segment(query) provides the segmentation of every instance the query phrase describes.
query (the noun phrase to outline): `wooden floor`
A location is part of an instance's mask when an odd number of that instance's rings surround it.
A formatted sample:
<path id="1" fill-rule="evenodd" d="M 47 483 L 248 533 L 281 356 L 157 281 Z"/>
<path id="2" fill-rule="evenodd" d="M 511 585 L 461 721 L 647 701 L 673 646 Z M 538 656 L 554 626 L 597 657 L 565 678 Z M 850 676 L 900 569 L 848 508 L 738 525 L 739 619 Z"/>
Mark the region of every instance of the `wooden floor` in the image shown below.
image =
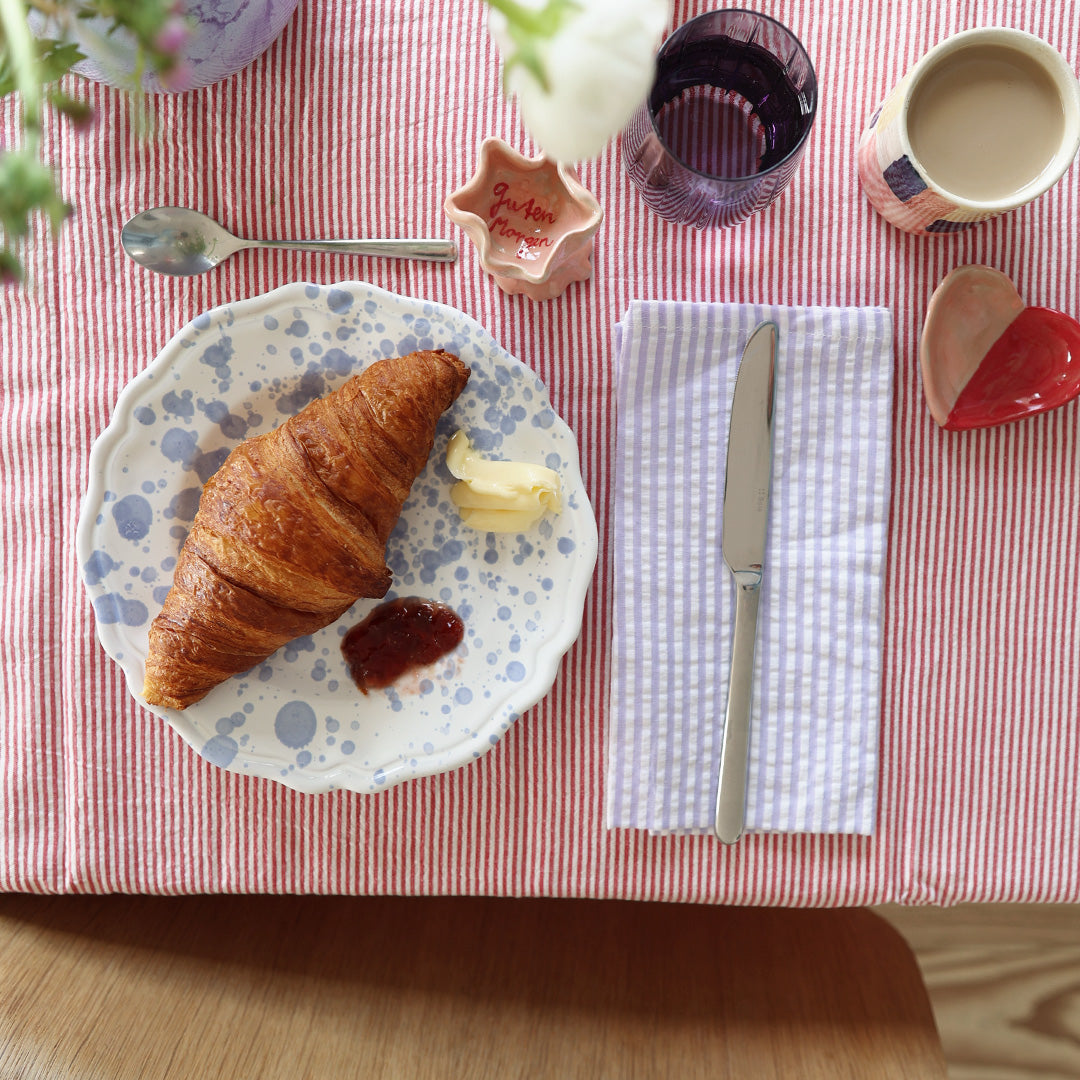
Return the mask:
<path id="1" fill-rule="evenodd" d="M 885 906 L 874 909 L 891 921 L 912 946 L 924 974 L 949 1065 L 950 1080 L 1051 1080 L 1080 1078 L 1080 906 L 1068 905 L 962 905 L 952 908 L 918 908 Z"/>

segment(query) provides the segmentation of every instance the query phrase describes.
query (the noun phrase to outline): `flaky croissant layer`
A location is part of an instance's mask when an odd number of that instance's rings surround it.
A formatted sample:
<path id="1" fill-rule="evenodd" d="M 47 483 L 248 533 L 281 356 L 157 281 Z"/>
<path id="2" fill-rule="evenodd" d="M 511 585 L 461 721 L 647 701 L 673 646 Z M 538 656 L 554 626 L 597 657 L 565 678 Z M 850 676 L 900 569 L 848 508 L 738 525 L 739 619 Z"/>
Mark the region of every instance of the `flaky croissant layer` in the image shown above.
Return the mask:
<path id="1" fill-rule="evenodd" d="M 293 638 L 314 632 L 339 618 L 358 598 L 384 596 L 392 580 L 384 549 L 415 479 L 425 466 L 433 446 L 437 421 L 463 390 L 470 370 L 454 355 L 439 349 L 378 361 L 271 432 L 243 441 L 206 483 L 193 526 L 181 550 L 170 591 L 150 630 L 143 696 L 149 704 L 182 709 L 202 698 L 220 682 L 257 664 Z"/>

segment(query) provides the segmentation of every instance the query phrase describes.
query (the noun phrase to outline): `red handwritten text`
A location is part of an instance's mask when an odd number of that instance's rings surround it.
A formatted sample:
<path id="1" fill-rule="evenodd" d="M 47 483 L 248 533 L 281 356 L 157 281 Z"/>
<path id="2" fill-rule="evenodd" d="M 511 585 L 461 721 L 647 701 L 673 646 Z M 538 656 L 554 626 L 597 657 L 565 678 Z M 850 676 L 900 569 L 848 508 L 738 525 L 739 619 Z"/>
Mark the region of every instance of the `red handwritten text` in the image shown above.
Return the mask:
<path id="1" fill-rule="evenodd" d="M 515 254 L 520 258 L 527 258 L 529 253 L 535 249 L 553 246 L 552 242 L 547 236 L 527 234 L 516 228 L 504 217 L 497 217 L 490 222 L 488 227 L 492 236 L 513 240 L 518 246 Z"/>
<path id="2" fill-rule="evenodd" d="M 517 202 L 508 196 L 509 184 L 502 180 L 493 187 L 493 193 L 496 197 L 496 202 L 491 206 L 489 217 L 495 219 L 503 210 L 521 217 L 528 221 L 547 224 L 556 224 L 556 215 L 537 203 L 534 197 L 530 196 L 527 200 Z"/>

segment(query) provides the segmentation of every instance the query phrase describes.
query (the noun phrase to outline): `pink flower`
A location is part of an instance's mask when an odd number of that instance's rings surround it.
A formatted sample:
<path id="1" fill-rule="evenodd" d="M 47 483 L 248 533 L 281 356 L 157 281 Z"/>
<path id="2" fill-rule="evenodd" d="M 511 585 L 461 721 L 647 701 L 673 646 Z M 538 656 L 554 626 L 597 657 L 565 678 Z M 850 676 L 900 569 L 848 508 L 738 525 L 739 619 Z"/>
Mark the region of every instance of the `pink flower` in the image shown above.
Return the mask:
<path id="1" fill-rule="evenodd" d="M 191 88 L 194 73 L 190 65 L 185 61 L 181 60 L 167 71 L 160 73 L 159 78 L 162 85 L 167 91 L 180 92 Z"/>
<path id="2" fill-rule="evenodd" d="M 163 53 L 170 55 L 177 55 L 192 38 L 192 29 L 187 19 L 179 15 L 173 15 L 163 25 L 154 42 L 156 48 Z"/>

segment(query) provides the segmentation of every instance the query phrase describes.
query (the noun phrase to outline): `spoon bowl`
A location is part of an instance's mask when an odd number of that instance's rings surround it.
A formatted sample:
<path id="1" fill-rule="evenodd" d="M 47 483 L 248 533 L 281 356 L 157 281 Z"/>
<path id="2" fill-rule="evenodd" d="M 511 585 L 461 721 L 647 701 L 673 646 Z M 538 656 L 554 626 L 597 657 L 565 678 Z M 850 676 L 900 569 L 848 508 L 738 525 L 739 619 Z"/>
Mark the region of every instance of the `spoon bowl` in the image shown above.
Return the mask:
<path id="1" fill-rule="evenodd" d="M 183 277 L 206 273 L 243 248 L 273 248 L 307 251 L 317 251 L 441 262 L 454 262 L 457 256 L 457 245 L 452 241 L 433 239 L 357 239 L 327 240 L 253 240 L 236 237 L 207 215 L 188 208 L 176 207 L 159 207 L 143 211 L 127 221 L 121 231 L 121 245 L 128 256 L 141 265 L 158 273 Z"/>

